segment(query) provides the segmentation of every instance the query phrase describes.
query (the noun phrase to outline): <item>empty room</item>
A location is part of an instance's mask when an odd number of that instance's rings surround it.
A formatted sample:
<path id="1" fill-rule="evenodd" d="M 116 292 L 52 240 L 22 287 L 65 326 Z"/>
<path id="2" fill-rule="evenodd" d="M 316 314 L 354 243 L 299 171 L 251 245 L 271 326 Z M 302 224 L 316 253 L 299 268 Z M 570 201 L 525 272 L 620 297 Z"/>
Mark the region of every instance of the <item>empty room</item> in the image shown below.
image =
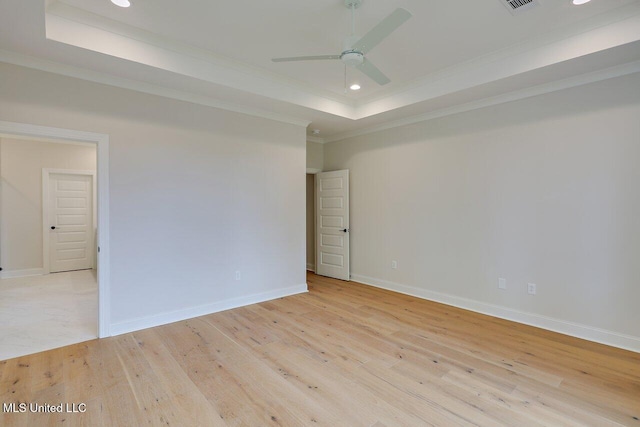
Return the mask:
<path id="1" fill-rule="evenodd" d="M 640 45 L 640 0 L 477 0 L 468 2 L 400 0 L 335 0 L 258 2 L 111 0 L 0 0 L 0 426 L 80 425 L 93 426 L 640 426 Z"/>

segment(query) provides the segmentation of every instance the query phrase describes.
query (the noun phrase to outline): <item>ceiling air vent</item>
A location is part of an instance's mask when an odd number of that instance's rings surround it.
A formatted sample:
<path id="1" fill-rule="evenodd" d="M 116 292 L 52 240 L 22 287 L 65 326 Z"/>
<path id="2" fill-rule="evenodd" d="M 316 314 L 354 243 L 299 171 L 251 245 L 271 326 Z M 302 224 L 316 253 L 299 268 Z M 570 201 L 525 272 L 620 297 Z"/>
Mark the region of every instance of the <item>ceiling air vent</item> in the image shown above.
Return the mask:
<path id="1" fill-rule="evenodd" d="M 498 0 L 514 15 L 516 15 L 531 9 L 539 5 L 538 0 Z"/>

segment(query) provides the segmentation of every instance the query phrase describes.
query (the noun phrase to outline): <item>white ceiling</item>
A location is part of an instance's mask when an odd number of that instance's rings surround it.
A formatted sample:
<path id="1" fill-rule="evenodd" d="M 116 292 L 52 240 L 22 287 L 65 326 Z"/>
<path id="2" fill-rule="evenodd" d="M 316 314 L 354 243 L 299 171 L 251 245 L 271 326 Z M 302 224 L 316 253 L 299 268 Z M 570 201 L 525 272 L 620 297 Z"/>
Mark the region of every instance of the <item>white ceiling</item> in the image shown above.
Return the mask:
<path id="1" fill-rule="evenodd" d="M 539 0 L 540 6 L 513 17 L 499 0 L 477 0 L 462 2 L 447 0 L 365 0 L 356 13 L 356 30 L 361 36 L 399 6 L 413 12 L 413 17 L 367 55 L 393 82 L 380 87 L 355 70 L 348 69 L 348 82 L 360 82 L 362 91 L 344 94 L 344 68 L 340 61 L 273 63 L 271 57 L 338 54 L 349 29 L 349 12 L 340 0 L 293 1 L 133 0 L 130 9 L 117 8 L 108 0 L 49 0 L 45 10 L 44 0 L 1 1 L 0 6 L 0 60 L 192 101 L 279 119 L 311 122 L 310 129 L 321 129 L 321 137 L 331 140 L 375 128 L 427 118 L 579 84 L 621 74 L 640 71 L 640 0 L 594 0 L 584 6 L 573 6 L 569 0 Z"/>

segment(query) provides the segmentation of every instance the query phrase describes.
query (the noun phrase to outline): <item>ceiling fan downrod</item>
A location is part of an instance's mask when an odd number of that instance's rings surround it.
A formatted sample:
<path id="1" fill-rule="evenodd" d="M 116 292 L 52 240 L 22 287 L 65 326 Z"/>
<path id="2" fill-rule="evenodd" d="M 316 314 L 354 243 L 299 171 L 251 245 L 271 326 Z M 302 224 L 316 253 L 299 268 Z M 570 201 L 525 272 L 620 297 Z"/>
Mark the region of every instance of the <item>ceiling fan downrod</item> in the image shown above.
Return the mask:
<path id="1" fill-rule="evenodd" d="M 355 33 L 355 9 L 361 5 L 362 0 L 345 0 L 345 6 L 351 10 L 351 35 L 344 38 L 343 45 L 343 50 L 340 57 L 344 64 L 352 67 L 356 67 L 364 62 L 364 56 L 361 52 L 353 50 L 352 47 L 359 38 Z"/>
<path id="2" fill-rule="evenodd" d="M 362 0 L 345 0 L 345 7 L 349 8 L 351 11 L 351 37 L 355 36 L 355 9 L 359 8 L 362 4 Z"/>

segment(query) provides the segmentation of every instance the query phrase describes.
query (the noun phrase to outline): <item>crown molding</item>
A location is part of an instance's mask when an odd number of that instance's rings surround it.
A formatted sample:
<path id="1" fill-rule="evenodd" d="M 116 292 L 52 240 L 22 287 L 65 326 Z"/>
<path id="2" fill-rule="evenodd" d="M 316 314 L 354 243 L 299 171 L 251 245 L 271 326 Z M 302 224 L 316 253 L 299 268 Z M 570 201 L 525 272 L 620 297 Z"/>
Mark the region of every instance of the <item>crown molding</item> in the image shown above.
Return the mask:
<path id="1" fill-rule="evenodd" d="M 318 143 L 323 144 L 325 143 L 325 139 L 320 137 L 308 136 L 307 137 L 307 142 Z"/>
<path id="2" fill-rule="evenodd" d="M 289 77 L 221 55 L 205 49 L 195 47 L 191 45 L 179 42 L 170 38 L 117 21 L 62 3 L 58 0 L 51 0 L 56 2 L 45 10 L 48 15 L 57 16 L 61 18 L 135 40 L 160 48 L 164 48 L 178 54 L 189 56 L 214 63 L 231 70 L 236 73 L 244 73 L 260 79 L 267 79 L 288 85 L 297 90 L 301 90 L 331 100 L 353 106 L 355 101 L 348 97 L 328 90 L 324 90 L 316 87 L 311 87 L 305 82 Z"/>
<path id="3" fill-rule="evenodd" d="M 107 74 L 20 54 L 0 49 L 0 61 L 11 64 L 53 73 L 84 80 L 139 92 L 192 103 L 247 115 L 262 118 L 293 125 L 307 127 L 312 121 L 280 114 L 265 110 L 243 106 L 222 101 L 206 96 L 168 88 L 148 83 L 114 76 Z"/>
<path id="4" fill-rule="evenodd" d="M 625 64 L 556 81 L 500 95 L 423 114 L 392 121 L 369 128 L 346 132 L 324 138 L 325 143 L 343 141 L 347 139 L 408 125 L 456 114 L 536 96 L 610 79 L 640 72 L 640 60 Z"/>
<path id="5" fill-rule="evenodd" d="M 46 0 L 47 8 L 44 16 L 46 35 L 51 40 L 166 71 L 154 77 L 167 77 L 155 84 L 90 70 L 91 65 L 72 66 L 0 49 L 0 61 L 145 93 L 305 127 L 311 122 L 301 117 L 311 117 L 309 110 L 316 111 L 355 121 L 401 108 L 430 101 L 472 88 L 561 63 L 572 65 L 570 60 L 640 41 L 640 2 L 636 2 L 539 36 L 535 39 L 463 63 L 356 101 L 255 66 L 246 64 L 116 21 L 62 3 Z M 519 90 L 498 96 L 480 99 L 414 116 L 390 121 L 365 129 L 358 129 L 320 138 L 310 135 L 306 141 L 318 143 L 333 142 L 356 136 L 524 98 L 616 76 L 617 70 L 628 70 L 633 65 L 625 64 L 619 66 Z M 172 77 L 188 77 L 194 82 L 207 83 L 303 107 L 297 117 L 264 109 L 224 101 L 190 90 L 170 89 Z M 569 69 L 579 72 L 577 66 Z M 380 115 L 378 123 L 385 118 Z"/>
<path id="6" fill-rule="evenodd" d="M 535 40 L 516 45 L 463 63 L 408 83 L 386 95 L 361 99 L 356 108 L 356 119 L 364 118 L 454 93 L 460 91 L 575 59 L 581 57 L 610 49 L 640 40 L 640 3 L 612 11 L 606 16 L 603 23 L 594 19 L 541 37 Z"/>
<path id="7" fill-rule="evenodd" d="M 355 101 L 258 67 L 252 66 L 128 25 L 60 3 L 54 3 L 45 12 L 46 35 L 48 39 L 193 78 L 353 120 L 358 120 L 528 72 L 640 40 L 640 3 L 628 5 L 543 35 L 537 38 L 451 67 L 399 86 L 395 86 L 388 91 Z"/>
<path id="8" fill-rule="evenodd" d="M 48 8 L 45 14 L 45 26 L 47 39 L 115 57 L 204 81 L 333 114 L 348 118 L 355 117 L 355 102 L 348 98 L 326 91 L 311 87 L 303 83 L 257 67 L 250 66 L 203 49 L 198 48 L 128 25 L 115 21 L 57 2 Z"/>
<path id="9" fill-rule="evenodd" d="M 162 87 L 142 82 L 121 78 L 106 74 L 28 56 L 0 49 L 0 61 L 11 64 L 53 73 L 148 94 L 164 97 L 276 121 L 294 125 L 307 127 L 311 121 L 223 102 L 212 98 Z M 640 60 L 594 72 L 584 74 L 561 80 L 532 87 L 452 107 L 388 122 L 378 126 L 346 132 L 323 138 L 307 136 L 306 141 L 320 144 L 342 141 L 351 138 L 465 112 L 540 95 L 626 75 L 640 72 Z"/>
<path id="10" fill-rule="evenodd" d="M 394 86 L 385 91 L 381 91 L 358 99 L 355 107 L 360 107 L 381 100 L 388 99 L 394 95 L 404 92 L 414 91 L 417 87 L 421 87 L 435 81 L 439 81 L 454 73 L 470 69 L 475 69 L 484 65 L 520 55 L 524 52 L 531 52 L 577 36 L 583 37 L 590 32 L 604 27 L 613 28 L 619 33 L 624 33 L 625 28 L 621 27 L 621 22 L 628 20 L 633 20 L 640 15 L 640 3 L 635 3 L 600 14 L 566 27 L 562 27 L 555 30 L 539 36 L 534 39 L 522 42 L 469 60 L 416 79 Z M 609 41 L 617 38 L 614 32 L 613 37 L 608 37 Z M 580 38 L 580 44 L 584 45 L 584 38 Z M 625 37 L 629 39 L 629 33 Z M 624 44 L 620 40 L 618 44 Z M 629 27 L 633 28 L 633 23 Z"/>

